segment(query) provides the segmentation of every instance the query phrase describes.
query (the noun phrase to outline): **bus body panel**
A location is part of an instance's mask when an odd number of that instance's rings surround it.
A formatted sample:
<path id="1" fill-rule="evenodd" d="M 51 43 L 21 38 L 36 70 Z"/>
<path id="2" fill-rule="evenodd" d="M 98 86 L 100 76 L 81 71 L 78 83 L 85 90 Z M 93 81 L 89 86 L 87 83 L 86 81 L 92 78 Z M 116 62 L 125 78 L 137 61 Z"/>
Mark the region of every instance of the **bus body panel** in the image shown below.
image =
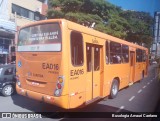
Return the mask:
<path id="1" fill-rule="evenodd" d="M 107 73 L 107 69 L 106 69 L 105 69 L 104 74 L 105 72 L 105 79 L 103 80 L 107 80 L 106 81 L 105 85 L 106 84 L 108 83 L 111 87 L 112 82 L 114 78 L 118 78 L 119 83 L 120 81 L 119 89 L 121 89 L 128 85 L 129 83 L 129 74 L 130 74 L 128 70 L 129 70 L 130 66 L 129 68 L 129 64 L 115 64 L 111 65 L 106 65 L 105 68 L 107 68 L 108 68 L 109 71 Z M 124 67 L 125 69 L 125 70 L 123 69 Z"/>
<path id="2" fill-rule="evenodd" d="M 72 65 L 71 48 L 71 43 L 70 41 L 71 33 L 73 30 L 68 29 L 67 32 L 66 38 L 67 45 L 69 48 L 67 49 L 68 55 L 67 53 L 68 61 L 68 73 L 67 71 L 68 77 L 68 87 L 70 87 L 68 91 L 69 97 L 69 107 L 71 108 L 75 108 L 80 106 L 84 104 L 85 100 L 85 77 L 86 73 L 85 70 L 85 66 L 83 62 L 83 66 L 74 66 Z"/>
<path id="3" fill-rule="evenodd" d="M 21 70 L 23 74 L 23 75 L 20 76 L 20 80 L 23 80 L 21 84 L 21 86 L 25 89 L 31 90 L 37 92 L 44 93 L 42 94 L 54 95 L 55 87 L 56 89 L 56 84 L 59 74 L 59 70 L 61 67 L 61 56 L 60 54 L 56 54 L 38 53 L 31 54 L 31 53 L 23 53 L 20 55 L 21 54 L 17 54 L 17 61 L 22 63 L 21 67 L 18 67 L 17 69 L 18 71 Z"/>
<path id="4" fill-rule="evenodd" d="M 68 100 L 68 95 L 66 95 L 59 97 L 52 96 L 41 93 L 36 92 L 31 90 L 28 90 L 21 88 L 17 85 L 16 86 L 16 90 L 18 94 L 25 96 L 29 98 L 34 99 L 38 101 L 40 101 L 54 105 L 67 109 L 69 109 L 68 101 L 69 99 Z"/>
<path id="5" fill-rule="evenodd" d="M 37 100 L 41 100 L 45 102 L 53 104 L 67 109 L 71 108 L 75 108 L 83 105 L 87 102 L 95 100 L 97 98 L 101 98 L 109 95 L 110 93 L 112 83 L 115 78 L 119 83 L 119 90 L 129 85 L 129 83 L 138 81 L 138 80 L 142 79 L 142 72 L 144 71 L 146 77 L 147 73 L 147 67 L 148 61 L 136 63 L 136 48 L 144 50 L 148 53 L 147 49 L 143 47 L 122 40 L 117 38 L 88 28 L 66 20 L 60 19 L 56 19 L 54 20 L 47 20 L 35 23 L 37 24 L 34 25 L 45 24 L 54 22 L 58 22 L 61 28 L 62 36 L 62 47 L 60 52 L 17 52 L 17 61 L 16 59 L 17 67 L 17 75 L 20 75 L 21 87 L 16 86 L 18 94 L 20 94 Z M 129 47 L 129 62 L 125 63 L 116 64 L 108 63 L 106 61 L 106 49 L 105 45 L 106 41 L 111 42 L 111 41 L 126 45 Z M 83 51 L 83 63 L 78 66 L 73 64 L 72 57 L 72 49 L 71 38 L 72 32 L 78 33 L 82 36 L 83 48 L 81 51 Z M 62 76 L 64 79 L 64 83 L 61 95 L 56 97 L 54 94 L 55 92 L 59 76 Z M 134 62 L 132 68 L 131 65 L 130 52 L 134 52 Z M 91 66 L 90 71 L 88 71 L 88 64 L 89 53 L 92 60 L 90 60 Z M 57 72 L 54 69 L 54 64 L 59 66 Z M 18 63 L 21 61 L 22 63 L 22 67 L 18 67 Z M 35 76 L 29 77 L 31 71 Z M 91 51 L 86 51 L 89 47 Z M 98 65 L 94 64 L 98 62 Z"/>

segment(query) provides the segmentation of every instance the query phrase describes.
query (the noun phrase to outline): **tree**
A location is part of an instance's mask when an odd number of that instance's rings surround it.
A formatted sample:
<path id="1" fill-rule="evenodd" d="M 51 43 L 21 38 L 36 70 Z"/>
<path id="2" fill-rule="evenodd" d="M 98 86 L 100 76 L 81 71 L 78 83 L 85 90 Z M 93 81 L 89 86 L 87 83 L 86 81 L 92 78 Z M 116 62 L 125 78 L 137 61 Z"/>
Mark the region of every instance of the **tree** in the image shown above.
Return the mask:
<path id="1" fill-rule="evenodd" d="M 111 35 L 131 42 L 135 42 L 140 43 L 138 44 L 144 43 L 149 46 L 153 39 L 152 36 L 152 31 L 151 27 L 153 22 L 153 18 L 147 13 L 143 12 L 131 11 L 125 11 L 118 7 L 110 3 L 105 0 L 49 0 L 49 2 L 51 6 L 51 8 L 49 9 L 47 14 L 48 18 L 64 18 L 82 25 L 90 27 L 91 25 L 95 24 L 94 29 Z"/>
<path id="2" fill-rule="evenodd" d="M 132 11 L 122 11 L 120 14 L 120 16 L 126 19 L 130 25 L 130 28 L 128 30 L 126 40 L 133 42 L 139 43 L 140 44 L 144 43 L 148 46 L 150 45 L 153 40 L 152 35 L 152 29 L 153 19 L 149 14 L 149 13 L 142 12 Z"/>

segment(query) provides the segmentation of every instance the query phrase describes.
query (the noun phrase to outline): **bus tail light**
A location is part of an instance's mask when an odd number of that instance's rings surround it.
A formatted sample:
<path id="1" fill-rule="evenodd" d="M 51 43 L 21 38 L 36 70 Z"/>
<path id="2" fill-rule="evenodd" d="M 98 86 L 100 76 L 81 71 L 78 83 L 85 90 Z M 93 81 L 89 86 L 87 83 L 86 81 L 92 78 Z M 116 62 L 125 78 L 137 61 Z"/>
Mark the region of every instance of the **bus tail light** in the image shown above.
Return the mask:
<path id="1" fill-rule="evenodd" d="M 57 83 L 57 84 L 58 89 L 62 89 L 60 88 L 62 87 L 60 83 Z"/>
<path id="2" fill-rule="evenodd" d="M 59 96 L 61 95 L 64 84 L 64 76 L 59 76 L 58 79 L 56 86 L 56 91 L 55 89 L 54 95 L 58 97 Z"/>

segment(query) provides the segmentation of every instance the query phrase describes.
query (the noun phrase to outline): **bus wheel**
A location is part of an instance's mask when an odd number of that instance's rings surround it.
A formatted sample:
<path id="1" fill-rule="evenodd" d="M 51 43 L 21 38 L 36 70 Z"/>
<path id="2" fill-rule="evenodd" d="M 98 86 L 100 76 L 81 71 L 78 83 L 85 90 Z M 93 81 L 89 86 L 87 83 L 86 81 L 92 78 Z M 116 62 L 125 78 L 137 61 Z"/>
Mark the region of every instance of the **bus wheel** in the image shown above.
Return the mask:
<path id="1" fill-rule="evenodd" d="M 113 99 L 117 96 L 119 89 L 119 85 L 117 80 L 115 78 L 112 83 L 110 94 L 110 98 Z"/>

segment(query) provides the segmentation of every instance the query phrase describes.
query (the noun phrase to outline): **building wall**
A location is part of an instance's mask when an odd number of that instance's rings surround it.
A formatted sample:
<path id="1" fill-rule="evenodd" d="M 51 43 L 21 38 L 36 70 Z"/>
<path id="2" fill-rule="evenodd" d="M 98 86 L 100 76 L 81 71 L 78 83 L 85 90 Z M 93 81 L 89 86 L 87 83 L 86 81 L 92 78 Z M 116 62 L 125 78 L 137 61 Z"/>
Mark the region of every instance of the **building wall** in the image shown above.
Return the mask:
<path id="1" fill-rule="evenodd" d="M 154 41 L 155 43 L 160 42 L 160 12 L 155 12 L 154 21 Z"/>
<path id="2" fill-rule="evenodd" d="M 154 40 L 152 45 L 151 50 L 152 53 L 151 53 L 153 56 L 153 58 L 158 57 L 160 57 L 160 12 L 155 12 L 154 15 L 154 19 L 153 34 Z"/>
<path id="3" fill-rule="evenodd" d="M 10 18 L 14 20 L 15 18 L 15 14 L 12 13 L 12 3 L 16 5 L 20 6 L 29 10 L 34 11 L 32 12 L 39 11 L 41 15 L 42 13 L 43 15 L 42 9 L 43 3 L 37 0 L 8 0 L 8 6 L 9 14 Z M 17 26 L 22 26 L 27 24 L 28 23 L 33 22 L 35 21 L 28 18 L 26 18 L 22 16 L 16 15 L 16 21 L 15 19 Z"/>
<path id="4" fill-rule="evenodd" d="M 1 5 L 0 6 L 0 19 L 8 20 L 9 19 L 7 6 L 8 4 L 8 0 L 0 0 Z"/>
<path id="5" fill-rule="evenodd" d="M 42 4 L 42 15 L 46 15 L 47 14 L 48 6 L 47 4 Z"/>
<path id="6" fill-rule="evenodd" d="M 45 19 L 46 12 L 48 8 L 48 4 L 47 6 L 48 0 L 0 0 L 0 40 L 0 63 L 8 63 L 12 61 L 15 61 L 15 52 L 17 45 L 17 37 L 16 28 L 19 29 L 19 27 L 20 27 L 35 21 L 38 20 Z M 14 8 L 13 11 L 17 12 L 17 14 L 13 13 L 12 12 L 12 8 Z M 8 40 L 10 40 L 10 43 L 8 43 Z M 14 25 L 14 30 L 13 28 Z M 13 4 L 15 5 L 12 5 Z M 27 17 L 24 17 L 25 16 Z"/>

